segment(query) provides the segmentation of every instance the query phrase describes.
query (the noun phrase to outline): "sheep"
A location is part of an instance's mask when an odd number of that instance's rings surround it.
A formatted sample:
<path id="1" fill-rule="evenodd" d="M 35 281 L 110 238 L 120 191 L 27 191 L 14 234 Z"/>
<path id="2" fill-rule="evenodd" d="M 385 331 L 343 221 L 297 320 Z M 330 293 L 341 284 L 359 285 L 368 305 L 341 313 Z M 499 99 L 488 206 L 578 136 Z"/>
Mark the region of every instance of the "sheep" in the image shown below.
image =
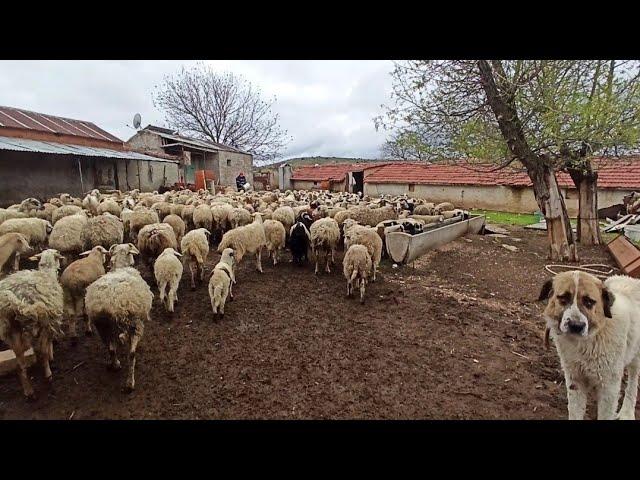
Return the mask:
<path id="1" fill-rule="evenodd" d="M 120 217 L 122 210 L 121 206 L 113 199 L 104 199 L 97 207 L 97 214 L 103 214 L 107 212 L 117 217 Z"/>
<path id="2" fill-rule="evenodd" d="M 50 222 L 51 224 L 53 212 L 59 207 L 47 202 L 43 206 L 41 210 L 36 211 L 35 216 L 38 218 L 44 219 Z"/>
<path id="3" fill-rule="evenodd" d="M 183 266 L 181 261 L 177 258 L 182 256 L 179 252 L 169 247 L 164 250 L 156 260 L 154 264 L 154 274 L 159 290 L 159 297 L 161 302 L 166 308 L 168 312 L 174 312 L 174 303 L 178 300 L 177 293 L 178 286 L 183 273 Z M 167 285 L 169 286 L 168 293 L 165 297 Z"/>
<path id="4" fill-rule="evenodd" d="M 299 221 L 291 227 L 289 234 L 289 244 L 292 255 L 292 261 L 297 264 L 302 264 L 302 262 L 308 260 L 308 252 L 310 244 L 310 233 L 305 223 Z"/>
<path id="5" fill-rule="evenodd" d="M 0 236 L 9 233 L 21 233 L 32 247 L 37 248 L 46 245 L 49 235 L 52 231 L 52 227 L 50 223 L 44 219 L 34 218 L 15 218 L 4 221 L 0 226 Z"/>
<path id="6" fill-rule="evenodd" d="M 191 205 L 185 205 L 183 208 L 180 216 L 184 220 L 187 230 L 190 230 L 194 228 L 193 221 L 193 213 L 195 209 L 195 206 Z"/>
<path id="7" fill-rule="evenodd" d="M 415 206 L 412 212 L 410 213 L 421 215 L 434 215 L 435 205 L 434 203 L 427 203 L 425 204 Z"/>
<path id="8" fill-rule="evenodd" d="M 144 226 L 138 233 L 137 248 L 142 256 L 143 254 L 149 260 L 157 257 L 167 248 L 172 248 L 177 251 L 178 246 L 176 237 L 172 227 L 166 223 L 152 223 Z"/>
<path id="9" fill-rule="evenodd" d="M 81 208 L 82 207 L 82 203 L 80 199 L 73 197 L 70 194 L 66 193 L 62 193 L 59 198 L 62 204 L 63 205 L 76 206 Z"/>
<path id="10" fill-rule="evenodd" d="M 184 236 L 186 227 L 184 222 L 181 217 L 175 214 L 170 214 L 164 217 L 163 223 L 169 224 L 172 228 L 176 237 L 176 238 L 178 244 L 179 246 L 183 236 Z"/>
<path id="11" fill-rule="evenodd" d="M 77 327 L 77 322 L 83 318 L 85 313 L 84 300 L 86 289 L 90 284 L 105 274 L 104 265 L 108 251 L 103 246 L 99 245 L 79 255 L 86 257 L 75 261 L 68 265 L 61 275 L 60 280 L 64 294 L 65 309 L 69 316 L 69 333 L 72 345 L 76 345 L 78 340 Z M 88 336 L 93 334 L 90 322 L 86 318 L 85 329 L 85 334 Z"/>
<path id="12" fill-rule="evenodd" d="M 52 212 L 52 218 L 51 222 L 54 226 L 63 217 L 77 214 L 81 214 L 85 215 L 84 210 L 80 207 L 76 205 L 63 205 Z"/>
<path id="13" fill-rule="evenodd" d="M 0 338 L 14 351 L 18 366 L 18 374 L 25 397 L 29 401 L 35 400 L 35 394 L 27 374 L 24 353 L 32 346 L 42 363 L 45 379 L 52 382 L 52 374 L 49 363 L 53 358 L 53 339 L 61 333 L 63 310 L 63 291 L 57 277 L 61 256 L 56 250 L 48 249 L 31 258 L 39 261 L 38 270 L 25 270 L 17 272 L 0 281 Z"/>
<path id="14" fill-rule="evenodd" d="M 65 254 L 71 255 L 78 254 L 86 249 L 87 242 L 84 234 L 88 224 L 88 218 L 82 214 L 76 214 L 74 215 L 66 216 L 59 219 L 53 227 L 49 240 L 49 246 Z"/>
<path id="15" fill-rule="evenodd" d="M 315 258 L 315 274 L 318 274 L 318 263 L 320 251 L 324 251 L 326 264 L 325 269 L 327 273 L 330 273 L 329 258 L 329 253 L 331 256 L 331 263 L 335 263 L 334 256 L 340 237 L 340 231 L 337 220 L 327 217 L 318 220 L 311 225 L 310 231 L 310 245 Z"/>
<path id="16" fill-rule="evenodd" d="M 464 216 L 465 213 L 464 210 L 459 209 L 455 209 L 453 210 L 446 210 L 441 212 L 441 216 L 442 215 L 444 219 L 449 219 L 453 218 L 457 216 Z"/>
<path id="17" fill-rule="evenodd" d="M 135 389 L 135 379 L 134 375 L 137 346 L 144 333 L 144 322 L 150 320 L 150 312 L 152 307 L 153 295 L 149 286 L 135 268 L 131 268 L 135 247 L 123 244 L 112 247 L 112 263 L 116 254 L 114 264 L 119 266 L 95 281 L 86 288 L 85 304 L 89 321 L 93 323 L 103 342 L 108 348 L 110 359 L 109 367 L 113 370 L 119 370 L 121 366 L 117 356 L 117 345 L 119 341 L 127 346 L 128 354 L 128 372 L 123 391 L 130 392 Z"/>
<path id="18" fill-rule="evenodd" d="M 426 225 L 434 223 L 441 223 L 444 219 L 443 215 L 410 215 L 402 213 L 404 214 L 400 216 L 400 219 L 410 219 L 417 220 L 422 222 Z"/>
<path id="19" fill-rule="evenodd" d="M 368 275 L 372 268 L 372 260 L 367 248 L 363 245 L 354 244 L 349 247 L 343 259 L 343 274 L 347 281 L 347 297 L 350 297 L 353 292 L 354 282 L 356 287 L 360 288 L 360 301 L 362 305 L 364 302 L 365 289 Z"/>
<path id="20" fill-rule="evenodd" d="M 222 203 L 220 204 L 215 204 L 211 206 L 211 209 L 213 217 L 213 222 L 217 231 L 222 235 L 223 232 L 231 226 L 229 217 L 234 208 L 228 203 Z"/>
<path id="21" fill-rule="evenodd" d="M 261 262 L 261 252 L 266 243 L 265 231 L 262 220 L 262 215 L 259 213 L 253 213 L 254 220 L 251 224 L 233 229 L 225 233 L 218 247 L 218 252 L 221 253 L 226 248 L 233 248 L 235 255 L 235 260 L 239 263 L 247 253 L 256 255 L 256 267 L 259 272 L 263 273 Z"/>
<path id="22" fill-rule="evenodd" d="M 92 248 L 100 245 L 107 249 L 116 244 L 121 244 L 124 240 L 124 226 L 122 221 L 117 217 L 107 212 L 107 213 L 89 218 L 84 233 L 87 244 L 87 248 Z"/>
<path id="23" fill-rule="evenodd" d="M 155 211 L 158 215 L 159 221 L 163 222 L 165 217 L 172 213 L 171 210 L 172 205 L 165 201 L 160 202 L 156 202 L 151 206 L 151 210 Z"/>
<path id="24" fill-rule="evenodd" d="M 450 211 L 455 209 L 455 207 L 452 203 L 448 202 L 444 202 L 435 206 L 434 210 L 434 214 L 438 215 L 442 214 L 442 212 L 446 211 Z"/>
<path id="25" fill-rule="evenodd" d="M 17 210 L 25 214 L 30 217 L 35 217 L 36 212 L 42 210 L 43 207 L 41 202 L 35 198 L 31 197 L 22 201 L 19 205 Z"/>
<path id="26" fill-rule="evenodd" d="M 21 254 L 29 252 L 31 248 L 26 237 L 19 233 L 12 232 L 0 236 L 0 275 L 1 277 L 4 266 L 13 260 L 12 270 L 15 271 L 19 270 L 19 263 Z"/>
<path id="27" fill-rule="evenodd" d="M 250 224 L 252 221 L 252 215 L 246 209 L 242 208 L 233 208 L 228 217 L 231 228 L 233 229 Z"/>
<path id="28" fill-rule="evenodd" d="M 135 262 L 134 255 L 139 255 L 140 253 L 132 243 L 113 245 L 109 248 L 110 263 L 110 270 L 112 271 L 124 267 L 132 266 Z"/>
<path id="29" fill-rule="evenodd" d="M 282 223 L 276 220 L 265 220 L 263 224 L 264 228 L 266 243 L 266 247 L 268 254 L 272 257 L 274 266 L 276 265 L 280 249 L 285 248 L 286 232 Z"/>
<path id="30" fill-rule="evenodd" d="M 181 217 L 182 212 L 184 208 L 184 205 L 182 204 L 172 204 L 170 210 L 170 214 L 174 215 L 178 215 L 176 216 Z"/>
<path id="31" fill-rule="evenodd" d="M 214 268 L 208 286 L 208 290 L 210 298 L 213 314 L 221 320 L 224 316 L 224 309 L 227 297 L 228 295 L 232 301 L 233 299 L 232 287 L 236 282 L 234 272 L 234 268 L 235 254 L 233 249 L 229 248 L 224 248 L 220 261 Z"/>
<path id="32" fill-rule="evenodd" d="M 17 210 L 3 209 L 0 208 L 0 225 L 5 222 L 5 221 L 11 219 L 26 218 L 29 216 L 25 213 L 21 212 Z"/>
<path id="33" fill-rule="evenodd" d="M 205 229 L 201 228 L 190 231 L 183 236 L 181 243 L 181 249 L 183 256 L 183 264 L 188 261 L 191 275 L 192 290 L 196 289 L 195 279 L 196 273 L 199 281 L 204 281 L 204 264 L 209 252 L 209 240 L 210 232 Z M 194 274 L 194 265 L 196 271 Z"/>
<path id="34" fill-rule="evenodd" d="M 98 189 L 94 189 L 83 198 L 82 203 L 82 207 L 93 215 L 98 215 L 97 209 L 100 203 L 100 193 Z"/>
<path id="35" fill-rule="evenodd" d="M 398 215 L 393 206 L 388 205 L 380 208 L 366 208 L 357 210 L 350 218 L 354 219 L 363 225 L 374 227 L 379 223 L 385 220 L 397 219 Z"/>
<path id="36" fill-rule="evenodd" d="M 271 219 L 279 221 L 283 224 L 286 232 L 289 232 L 294 223 L 296 223 L 296 216 L 297 212 L 292 207 L 288 206 L 282 206 L 275 209 L 272 214 Z M 306 207 L 303 207 L 300 211 L 306 210 Z"/>
<path id="37" fill-rule="evenodd" d="M 373 271 L 372 272 L 372 281 L 375 282 L 377 270 L 381 260 L 382 254 L 383 241 L 379 235 L 376 228 L 366 227 L 358 224 L 352 219 L 346 219 L 344 225 L 344 234 L 345 232 L 344 245 L 347 251 L 351 245 L 361 244 L 366 247 L 372 260 Z"/>
<path id="38" fill-rule="evenodd" d="M 210 205 L 203 204 L 195 207 L 193 213 L 192 217 L 193 223 L 195 228 L 204 228 L 209 231 L 212 231 L 213 217 Z"/>
<path id="39" fill-rule="evenodd" d="M 137 241 L 140 229 L 147 225 L 152 224 L 159 223 L 159 219 L 157 213 L 143 207 L 125 215 L 127 220 L 123 219 L 125 223 L 125 229 L 128 222 L 129 238 L 132 241 Z"/>

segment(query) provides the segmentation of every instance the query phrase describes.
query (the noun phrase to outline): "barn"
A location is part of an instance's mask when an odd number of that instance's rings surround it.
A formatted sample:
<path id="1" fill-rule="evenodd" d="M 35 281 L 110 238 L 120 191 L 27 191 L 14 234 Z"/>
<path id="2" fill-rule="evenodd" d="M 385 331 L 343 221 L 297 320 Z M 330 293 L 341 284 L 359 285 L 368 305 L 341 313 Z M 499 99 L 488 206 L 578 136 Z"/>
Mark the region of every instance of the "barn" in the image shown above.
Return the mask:
<path id="1" fill-rule="evenodd" d="M 137 188 L 143 191 L 154 191 L 165 185 L 170 185 L 178 181 L 178 162 L 165 156 L 150 155 L 131 150 L 119 139 L 91 122 L 50 115 L 11 107 L 0 107 L 0 177 L 2 181 L 0 192 L 0 208 L 19 202 L 26 197 L 33 196 L 46 199 L 64 192 L 77 196 L 96 188 L 103 190 L 127 190 Z"/>
<path id="2" fill-rule="evenodd" d="M 291 188 L 298 190 L 311 190 L 318 189 L 329 190 L 337 192 L 347 191 L 354 192 L 364 191 L 364 184 L 365 172 L 373 172 L 387 163 L 351 163 L 329 164 L 319 164 L 299 167 L 293 170 L 290 180 Z"/>

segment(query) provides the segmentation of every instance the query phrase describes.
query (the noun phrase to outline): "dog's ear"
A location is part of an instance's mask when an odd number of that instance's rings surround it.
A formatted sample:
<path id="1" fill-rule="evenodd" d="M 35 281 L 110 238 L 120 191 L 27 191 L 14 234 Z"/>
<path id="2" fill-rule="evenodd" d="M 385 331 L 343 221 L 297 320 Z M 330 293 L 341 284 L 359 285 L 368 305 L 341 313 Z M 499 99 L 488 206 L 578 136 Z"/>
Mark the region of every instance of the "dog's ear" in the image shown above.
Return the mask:
<path id="1" fill-rule="evenodd" d="M 552 292 L 553 286 L 553 279 L 548 279 L 543 286 L 539 296 L 538 301 L 542 301 L 548 299 L 550 296 Z"/>
<path id="2" fill-rule="evenodd" d="M 614 295 L 604 286 L 602 292 L 603 308 L 605 317 L 612 318 L 611 310 L 610 309 L 615 299 Z"/>

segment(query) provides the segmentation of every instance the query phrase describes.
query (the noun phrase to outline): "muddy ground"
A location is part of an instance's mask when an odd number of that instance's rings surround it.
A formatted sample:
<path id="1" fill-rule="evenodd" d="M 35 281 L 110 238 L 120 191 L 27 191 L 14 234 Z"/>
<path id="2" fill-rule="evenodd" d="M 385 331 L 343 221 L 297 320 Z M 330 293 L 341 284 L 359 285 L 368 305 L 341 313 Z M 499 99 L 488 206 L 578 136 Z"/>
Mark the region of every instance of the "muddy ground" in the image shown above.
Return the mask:
<path id="1" fill-rule="evenodd" d="M 138 353 L 136 392 L 128 395 L 120 392 L 125 372 L 113 373 L 105 368 L 108 353 L 96 337 L 83 338 L 75 349 L 64 339 L 57 345 L 53 365 L 55 382 L 51 388 L 44 383 L 39 365 L 29 369 L 40 398 L 34 403 L 25 403 L 15 375 L 0 377 L 0 419 L 255 419 L 566 419 L 566 393 L 556 351 L 543 349 L 542 305 L 535 301 L 548 274 L 544 271 L 547 249 L 546 233 L 514 227 L 510 239 L 497 239 L 475 235 L 455 241 L 419 259 L 414 265 L 394 269 L 386 259 L 377 283 L 368 285 L 364 307 L 355 299 L 347 299 L 341 269 L 342 251 L 331 274 L 313 275 L 313 266 L 295 267 L 287 252 L 277 267 L 264 260 L 264 274 L 257 273 L 250 257 L 239 266 L 234 302 L 227 304 L 226 317 L 218 323 L 213 321 L 206 284 L 191 292 L 187 273 L 182 280 L 177 311 L 170 317 L 159 303 L 154 282 L 154 308 Z M 581 263 L 613 263 L 604 247 L 580 248 Z M 210 253 L 206 270 L 210 271 L 220 255 Z M 517 246 L 515 254 L 502 247 L 501 242 Z M 152 272 L 143 266 L 143 276 L 152 283 Z"/>

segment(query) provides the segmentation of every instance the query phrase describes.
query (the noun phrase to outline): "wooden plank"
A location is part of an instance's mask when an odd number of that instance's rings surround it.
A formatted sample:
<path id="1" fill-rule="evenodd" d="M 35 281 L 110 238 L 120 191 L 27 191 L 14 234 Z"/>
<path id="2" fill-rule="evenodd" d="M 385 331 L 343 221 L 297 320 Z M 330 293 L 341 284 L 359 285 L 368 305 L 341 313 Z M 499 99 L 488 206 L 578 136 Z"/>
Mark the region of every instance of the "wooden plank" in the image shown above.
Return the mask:
<path id="1" fill-rule="evenodd" d="M 7 350 L 5 351 L 0 351 L 0 376 L 5 375 L 11 373 L 15 371 L 17 367 L 17 361 L 13 350 Z M 25 352 L 25 357 L 27 368 L 35 363 L 35 356 L 32 348 L 31 348 Z"/>
<path id="2" fill-rule="evenodd" d="M 625 274 L 636 277 L 640 275 L 640 252 L 624 235 L 620 235 L 607 244 L 607 248 L 614 258 L 617 264 Z"/>

